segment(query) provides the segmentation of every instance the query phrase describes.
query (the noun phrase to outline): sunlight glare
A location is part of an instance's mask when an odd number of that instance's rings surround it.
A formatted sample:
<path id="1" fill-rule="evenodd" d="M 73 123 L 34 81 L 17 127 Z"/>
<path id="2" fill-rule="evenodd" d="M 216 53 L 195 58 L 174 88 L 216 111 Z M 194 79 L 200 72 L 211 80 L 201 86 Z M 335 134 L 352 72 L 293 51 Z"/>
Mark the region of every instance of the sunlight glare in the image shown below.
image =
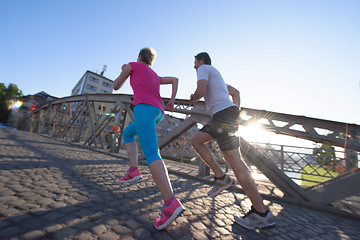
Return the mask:
<path id="1" fill-rule="evenodd" d="M 19 101 L 10 101 L 8 108 L 12 110 L 14 110 L 20 108 L 22 106 L 23 102 L 22 102 L 18 100 Z"/>
<path id="2" fill-rule="evenodd" d="M 237 135 L 242 137 L 248 141 L 253 142 L 266 142 L 269 140 L 268 133 L 267 131 L 263 130 L 263 129 L 260 124 L 256 123 L 252 123 L 246 126 L 239 126 L 239 131 L 238 129 Z"/>

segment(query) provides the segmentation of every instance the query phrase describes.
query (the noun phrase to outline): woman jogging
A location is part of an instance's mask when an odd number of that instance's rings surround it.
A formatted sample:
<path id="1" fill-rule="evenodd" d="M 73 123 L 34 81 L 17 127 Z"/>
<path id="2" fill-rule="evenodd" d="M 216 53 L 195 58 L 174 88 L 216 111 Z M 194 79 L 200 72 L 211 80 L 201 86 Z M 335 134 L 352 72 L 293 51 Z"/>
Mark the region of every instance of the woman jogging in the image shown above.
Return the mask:
<path id="1" fill-rule="evenodd" d="M 131 182 L 136 181 L 142 178 L 138 166 L 138 150 L 134 136 L 137 135 L 146 158 L 149 169 L 155 182 L 161 193 L 164 202 L 161 212 L 161 217 L 155 220 L 154 225 L 156 229 L 161 230 L 165 228 L 183 212 L 184 208 L 180 202 L 175 198 L 166 167 L 160 155 L 157 138 L 156 125 L 162 121 L 164 117 L 164 106 L 160 94 L 160 84 L 172 84 L 172 93 L 171 98 L 166 107 L 166 110 L 173 111 L 178 85 L 178 79 L 174 77 L 159 77 L 150 67 L 154 62 L 156 55 L 155 51 L 151 48 L 143 48 L 140 52 L 136 62 L 131 62 L 122 66 L 122 71 L 119 77 L 114 81 L 113 86 L 114 90 L 121 88 L 130 75 L 130 84 L 134 93 L 134 116 L 135 120 L 124 129 L 123 134 L 124 143 L 129 157 L 130 166 L 126 175 L 120 178 L 120 182 Z"/>

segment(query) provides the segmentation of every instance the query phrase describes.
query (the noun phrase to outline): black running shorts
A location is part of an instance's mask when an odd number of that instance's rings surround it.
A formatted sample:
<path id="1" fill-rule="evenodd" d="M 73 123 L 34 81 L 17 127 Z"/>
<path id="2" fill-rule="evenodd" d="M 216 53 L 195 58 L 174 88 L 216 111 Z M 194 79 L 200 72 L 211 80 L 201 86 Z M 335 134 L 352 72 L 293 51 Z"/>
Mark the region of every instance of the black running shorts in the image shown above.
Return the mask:
<path id="1" fill-rule="evenodd" d="M 214 114 L 210 122 L 203 127 L 200 131 L 210 134 L 214 139 L 216 139 L 218 144 L 221 151 L 226 151 L 235 149 L 239 148 L 239 137 L 235 133 L 237 132 L 240 121 L 240 112 L 238 107 L 233 106 L 225 109 Z"/>

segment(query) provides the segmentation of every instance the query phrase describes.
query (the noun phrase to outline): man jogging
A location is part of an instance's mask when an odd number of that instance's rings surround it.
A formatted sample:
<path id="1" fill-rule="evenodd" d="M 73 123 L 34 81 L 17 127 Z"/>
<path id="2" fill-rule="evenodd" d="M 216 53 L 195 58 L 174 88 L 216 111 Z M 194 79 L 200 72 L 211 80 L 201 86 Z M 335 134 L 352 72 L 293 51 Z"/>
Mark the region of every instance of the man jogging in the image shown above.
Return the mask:
<path id="1" fill-rule="evenodd" d="M 190 98 L 191 101 L 197 101 L 204 97 L 207 110 L 211 116 L 211 121 L 207 124 L 195 134 L 191 141 L 192 145 L 203 161 L 211 168 L 214 173 L 215 182 L 213 187 L 208 193 L 209 196 L 214 197 L 222 191 L 231 187 L 234 182 L 230 176 L 226 175 L 220 167 L 211 151 L 206 144 L 215 138 L 226 160 L 231 167 L 238 181 L 253 204 L 250 211 L 242 217 L 235 217 L 235 221 L 242 226 L 249 229 L 261 228 L 275 225 L 272 213 L 265 207 L 261 196 L 258 191 L 254 180 L 248 167 L 241 157 L 239 149 L 239 138 L 236 134 L 240 120 L 240 100 L 239 91 L 233 87 L 225 83 L 219 71 L 211 65 L 211 59 L 207 52 L 202 52 L 195 56 L 195 63 L 194 67 L 197 72 L 197 88 Z M 228 97 L 232 96 L 232 101 Z"/>

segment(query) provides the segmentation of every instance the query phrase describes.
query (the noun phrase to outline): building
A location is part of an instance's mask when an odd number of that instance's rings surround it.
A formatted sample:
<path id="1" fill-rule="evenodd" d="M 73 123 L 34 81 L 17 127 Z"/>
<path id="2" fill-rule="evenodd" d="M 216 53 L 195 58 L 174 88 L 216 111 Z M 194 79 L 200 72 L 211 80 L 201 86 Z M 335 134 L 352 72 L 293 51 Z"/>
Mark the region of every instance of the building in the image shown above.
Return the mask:
<path id="1" fill-rule="evenodd" d="M 52 96 L 47 93 L 43 91 L 40 92 L 33 95 L 27 95 L 22 97 L 21 100 L 23 102 L 23 106 L 26 106 L 30 108 L 30 106 L 35 105 L 38 107 L 43 105 L 59 98 Z"/>
<path id="2" fill-rule="evenodd" d="M 29 130 L 29 126 L 30 112 L 43 105 L 59 98 L 52 96 L 47 93 L 43 91 L 40 92 L 33 95 L 28 95 L 24 96 L 20 99 L 21 103 L 22 103 L 20 107 L 12 110 L 9 121 L 13 126 L 20 130 L 24 130 L 27 131 Z"/>
<path id="3" fill-rule="evenodd" d="M 104 66 L 104 70 L 99 74 L 90 71 L 86 71 L 84 75 L 80 79 L 72 90 L 71 92 L 71 96 L 77 95 L 88 94 L 112 94 L 113 90 L 113 81 L 105 77 L 104 73 L 106 69 L 106 66 Z M 114 107 L 113 103 L 96 102 L 94 104 L 96 123 L 100 123 L 104 118 L 110 114 Z M 75 112 L 77 108 L 77 103 L 74 103 L 71 107 L 73 112 Z M 78 125 L 81 120 L 81 118 L 76 121 L 75 125 Z M 112 126 L 107 126 L 106 130 L 111 130 Z M 114 118 L 111 123 L 112 125 L 116 122 Z"/>
<path id="4" fill-rule="evenodd" d="M 113 90 L 113 81 L 103 76 L 103 74 L 104 70 L 100 76 L 99 74 L 89 71 L 87 71 L 81 78 L 77 83 L 73 89 L 72 88 L 71 96 L 75 95 L 88 94 L 111 94 Z"/>

